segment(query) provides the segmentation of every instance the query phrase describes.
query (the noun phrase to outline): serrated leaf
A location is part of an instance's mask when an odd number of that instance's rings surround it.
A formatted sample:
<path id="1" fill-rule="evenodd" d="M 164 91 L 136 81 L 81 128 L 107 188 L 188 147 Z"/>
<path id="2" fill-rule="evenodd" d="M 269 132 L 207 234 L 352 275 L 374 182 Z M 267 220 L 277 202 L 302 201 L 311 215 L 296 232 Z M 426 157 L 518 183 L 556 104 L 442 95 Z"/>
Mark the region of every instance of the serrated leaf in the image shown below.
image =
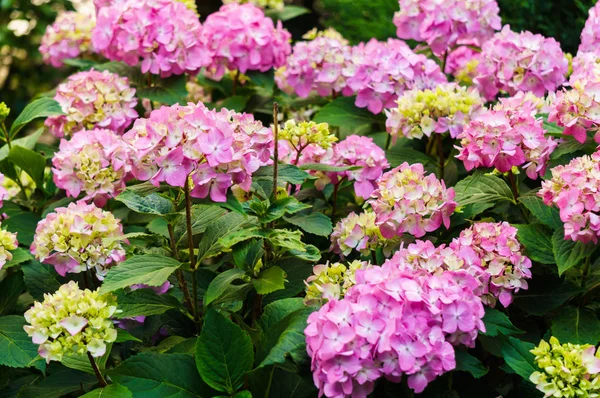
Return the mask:
<path id="1" fill-rule="evenodd" d="M 406 162 L 410 164 L 418 163 L 423 165 L 428 172 L 435 172 L 438 167 L 436 160 L 429 156 L 421 152 L 409 147 L 405 147 L 397 145 L 386 151 L 386 158 L 390 164 L 391 167 L 396 167 Z"/>
<path id="2" fill-rule="evenodd" d="M 37 118 L 45 117 L 64 114 L 61 107 L 57 101 L 51 98 L 44 97 L 36 100 L 28 104 L 14 121 L 9 132 L 12 139 L 25 125 Z"/>
<path id="3" fill-rule="evenodd" d="M 512 191 L 505 181 L 495 176 L 480 174 L 475 174 L 464 179 L 458 182 L 454 188 L 456 195 L 455 199 L 459 206 L 465 206 L 474 203 L 486 203 L 504 201 L 514 202 Z"/>
<path id="4" fill-rule="evenodd" d="M 196 353 L 196 363 L 198 371 L 203 380 L 214 389 L 232 394 L 243 385 L 245 373 L 251 370 L 254 359 L 254 354 L 251 340 L 247 333 L 237 325 L 214 310 L 210 309 L 205 316 L 203 328 L 197 342 Z"/>
<path id="5" fill-rule="evenodd" d="M 147 87 L 139 88 L 136 93 L 137 97 L 142 98 L 146 98 L 152 101 L 161 103 L 170 106 L 179 103 L 185 103 L 185 99 L 187 95 L 187 91 L 186 86 L 187 78 L 183 76 L 172 76 L 174 77 L 159 80 L 153 87 Z"/>
<path id="6" fill-rule="evenodd" d="M 96 389 L 89 392 L 79 397 L 81 398 L 132 398 L 133 396 L 131 392 L 126 387 L 116 384 L 111 384 L 105 387 Z"/>
<path id="7" fill-rule="evenodd" d="M 36 213 L 30 212 L 24 212 L 17 215 L 11 216 L 9 218 L 2 221 L 2 226 L 6 228 L 9 231 L 18 234 L 18 240 L 21 245 L 30 245 L 33 241 L 36 228 L 40 218 Z"/>
<path id="8" fill-rule="evenodd" d="M 9 151 L 7 159 L 9 160 L 29 175 L 38 187 L 42 188 L 44 180 L 44 171 L 46 164 L 46 160 L 43 156 L 32 150 L 19 146 L 13 146 Z"/>
<path id="9" fill-rule="evenodd" d="M 62 283 L 52 266 L 46 264 L 42 264 L 35 260 L 32 260 L 22 266 L 21 269 L 24 275 L 24 281 L 28 291 L 35 300 L 43 301 L 44 297 L 44 293 L 53 293 L 60 288 Z"/>
<path id="10" fill-rule="evenodd" d="M 136 397 L 167 397 L 186 398 L 211 397 L 215 395 L 209 387 L 205 385 L 199 377 L 192 356 L 184 354 L 161 354 L 149 352 L 144 352 L 131 357 L 120 364 L 117 368 L 110 370 L 109 374 L 114 381 L 125 387 Z"/>
<path id="11" fill-rule="evenodd" d="M 355 97 L 339 97 L 323 107 L 317 112 L 313 118 L 314 123 L 327 123 L 332 126 L 351 126 L 355 128 L 359 126 L 371 124 L 377 122 L 378 118 L 372 113 L 366 109 L 358 108 L 355 104 Z"/>
<path id="12" fill-rule="evenodd" d="M 485 314 L 482 320 L 484 322 L 486 329 L 485 335 L 494 337 L 500 335 L 511 335 L 525 333 L 513 325 L 507 315 L 500 311 L 492 308 L 487 307 L 485 310 Z"/>
<path id="13" fill-rule="evenodd" d="M 563 306 L 552 319 L 552 325 L 551 330 L 553 336 L 563 343 L 569 342 L 575 344 L 589 344 L 596 345 L 600 340 L 600 322 L 594 312 L 574 306 Z"/>
<path id="14" fill-rule="evenodd" d="M 308 179 L 315 179 L 310 174 L 293 165 L 285 164 L 278 164 L 278 182 L 288 182 L 292 184 L 299 185 Z M 263 166 L 256 171 L 252 176 L 254 180 L 258 181 L 263 180 L 273 180 L 273 166 Z"/>
<path id="15" fill-rule="evenodd" d="M 237 244 L 251 239 L 258 238 L 262 238 L 266 236 L 266 233 L 260 229 L 255 227 L 256 228 L 247 228 L 239 230 L 235 230 L 222 237 L 218 241 L 218 245 L 223 249 L 229 249 Z"/>
<path id="16" fill-rule="evenodd" d="M 333 229 L 333 226 L 330 218 L 322 213 L 313 212 L 309 214 L 299 214 L 288 217 L 284 217 L 284 220 L 299 227 L 306 232 L 320 236 L 329 237 Z"/>
<path id="17" fill-rule="evenodd" d="M 537 276 L 534 283 L 530 284 L 528 290 L 522 290 L 515 296 L 514 301 L 515 305 L 531 315 L 541 316 L 559 307 L 567 301 L 584 290 L 568 282 L 563 282 L 558 280 L 554 277 L 549 277 L 545 278 L 541 276 Z"/>
<path id="18" fill-rule="evenodd" d="M 127 330 L 123 329 L 118 329 L 117 332 L 117 337 L 115 341 L 115 343 L 122 343 L 128 341 L 141 342 L 143 341 L 134 336 L 130 334 Z"/>
<path id="19" fill-rule="evenodd" d="M 554 230 L 561 228 L 563 224 L 560 218 L 559 212 L 556 208 L 545 205 L 542 199 L 536 196 L 529 195 L 520 197 L 519 200 L 539 221 Z"/>
<path id="20" fill-rule="evenodd" d="M 281 9 L 270 9 L 265 11 L 265 16 L 269 17 L 275 21 L 279 20 L 284 22 L 305 14 L 312 12 L 310 10 L 304 7 L 291 5 L 287 5 Z"/>
<path id="21" fill-rule="evenodd" d="M 53 373 L 47 377 L 34 384 L 23 387 L 19 394 L 19 398 L 55 398 L 63 396 L 73 392 L 79 391 L 83 388 L 88 389 L 97 383 L 95 376 L 77 371 L 63 368 Z"/>
<path id="22" fill-rule="evenodd" d="M 280 267 L 276 266 L 272 266 L 264 270 L 259 274 L 257 278 L 252 280 L 254 286 L 258 294 L 265 295 L 285 288 L 286 274 Z"/>
<path id="23" fill-rule="evenodd" d="M 193 205 L 191 208 L 191 213 L 192 235 L 196 235 L 204 232 L 210 223 L 223 216 L 227 211 L 221 207 L 214 205 Z M 178 246 L 187 242 L 187 223 L 185 214 L 182 214 L 177 220 L 174 227 L 174 231 L 175 239 L 178 245 Z"/>
<path id="24" fill-rule="evenodd" d="M 7 269 L 18 265 L 24 263 L 33 259 L 33 257 L 28 250 L 22 248 L 18 248 L 10 252 L 12 253 L 13 258 L 4 265 L 3 269 Z"/>
<path id="25" fill-rule="evenodd" d="M 199 245 L 198 250 L 198 261 L 200 264 L 203 260 L 220 254 L 222 247 L 219 243 L 219 239 L 231 232 L 241 227 L 246 218 L 240 214 L 231 212 L 226 214 L 210 223 L 206 228 Z"/>
<path id="26" fill-rule="evenodd" d="M 263 247 L 264 243 L 263 239 L 251 239 L 240 244 L 236 246 L 232 252 L 235 264 L 238 268 L 247 270 L 250 269 L 254 269 L 255 264 L 261 259 L 264 253 Z"/>
<path id="27" fill-rule="evenodd" d="M 560 275 L 571 268 L 581 263 L 581 261 L 593 252 L 596 248 L 596 246 L 592 244 L 585 244 L 581 242 L 575 242 L 570 240 L 566 240 L 564 236 L 564 231 L 562 227 L 554 232 L 553 236 L 552 236 L 553 250 L 559 274 Z"/>
<path id="28" fill-rule="evenodd" d="M 541 224 L 529 224 L 525 225 L 515 225 L 518 229 L 517 238 L 525 248 L 527 256 L 533 260 L 545 264 L 555 264 L 556 262 L 554 256 L 551 231 Z"/>
<path id="29" fill-rule="evenodd" d="M 104 294 L 136 284 L 144 284 L 150 286 L 159 286 L 166 282 L 170 275 L 181 266 L 181 263 L 172 258 L 153 254 L 133 256 L 109 270 L 100 289 L 100 293 Z"/>
<path id="30" fill-rule="evenodd" d="M 19 146 L 23 147 L 27 149 L 34 149 L 34 148 L 40 137 L 45 129 L 41 128 L 37 130 L 32 134 L 18 139 L 12 140 L 11 144 L 14 148 L 14 146 Z M 0 160 L 6 159 L 9 153 L 8 145 L 5 145 L 0 148 Z"/>
<path id="31" fill-rule="evenodd" d="M 507 337 L 506 343 L 502 347 L 502 354 L 506 364 L 518 374 L 526 380 L 529 381 L 529 376 L 537 370 L 534 366 L 534 355 L 529 351 L 535 347 L 534 344 L 522 341 L 512 337 Z"/>
<path id="32" fill-rule="evenodd" d="M 159 295 L 151 289 L 139 289 L 128 293 L 120 292 L 117 296 L 118 307 L 121 311 L 113 316 L 120 319 L 127 318 L 131 318 L 144 315 L 144 316 L 159 315 L 171 309 L 181 309 L 181 303 L 175 298 L 168 294 Z"/>
<path id="33" fill-rule="evenodd" d="M 456 366 L 455 371 L 462 371 L 469 372 L 473 377 L 477 379 L 482 377 L 488 373 L 488 369 L 475 357 L 471 355 L 467 352 L 463 350 L 457 349 L 455 351 Z"/>
<path id="34" fill-rule="evenodd" d="M 130 209 L 136 212 L 148 214 L 163 215 L 174 212 L 174 206 L 172 202 L 156 193 L 152 193 L 146 196 L 143 196 L 128 188 L 116 197 L 115 199 L 123 203 Z"/>
<path id="35" fill-rule="evenodd" d="M 45 362 L 38 356 L 38 346 L 32 343 L 31 339 L 23 329 L 26 323 L 23 316 L 13 315 L 0 317 L 0 365 L 16 368 L 24 368 L 33 366 L 41 370 L 45 369 Z"/>
<path id="36" fill-rule="evenodd" d="M 0 281 L 0 315 L 7 315 L 13 312 L 20 296 L 23 292 L 25 288 L 22 273 L 18 272 L 10 274 Z"/>
<path id="37" fill-rule="evenodd" d="M 76 353 L 72 354 L 63 356 L 62 360 L 60 361 L 62 365 L 72 369 L 93 375 L 95 374 L 88 357 L 87 354 L 79 354 Z M 107 348 L 107 353 L 100 358 L 96 359 L 97 364 L 102 371 L 105 368 L 108 357 L 110 354 L 110 350 L 111 344 Z"/>
<path id="38" fill-rule="evenodd" d="M 219 274 L 213 279 L 209 285 L 204 298 L 204 305 L 207 306 L 217 299 L 223 295 L 232 284 L 234 282 L 239 280 L 243 280 L 245 275 L 245 271 L 237 268 L 232 268 L 234 269 L 227 270 Z"/>

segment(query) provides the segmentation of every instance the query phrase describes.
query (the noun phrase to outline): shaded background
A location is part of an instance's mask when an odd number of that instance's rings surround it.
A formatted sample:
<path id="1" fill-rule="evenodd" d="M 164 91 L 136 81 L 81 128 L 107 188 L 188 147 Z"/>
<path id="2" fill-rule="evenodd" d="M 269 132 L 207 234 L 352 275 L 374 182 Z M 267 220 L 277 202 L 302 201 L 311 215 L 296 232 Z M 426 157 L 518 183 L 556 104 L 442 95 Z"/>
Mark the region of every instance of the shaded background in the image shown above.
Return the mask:
<path id="1" fill-rule="evenodd" d="M 53 22 L 59 10 L 73 9 L 72 1 L 58 0 L 0 0 L 0 101 L 4 101 L 13 109 L 12 116 L 16 116 L 29 100 L 38 93 L 50 90 L 67 75 L 76 70 L 68 67 L 58 70 L 42 64 L 38 46 L 47 25 Z M 332 26 L 354 44 L 374 37 L 381 40 L 395 36 L 395 27 L 392 22 L 393 13 L 398 9 L 398 0 L 294 0 L 293 3 L 311 9 L 312 13 L 298 17 L 284 24 L 297 40 L 305 32 L 316 26 L 320 28 Z M 564 51 L 576 54 L 580 33 L 587 18 L 588 9 L 595 4 L 597 0 L 498 0 L 504 25 L 509 23 L 514 31 L 528 30 L 558 39 Z M 197 0 L 199 12 L 204 17 L 218 9 L 221 4 L 221 0 Z"/>

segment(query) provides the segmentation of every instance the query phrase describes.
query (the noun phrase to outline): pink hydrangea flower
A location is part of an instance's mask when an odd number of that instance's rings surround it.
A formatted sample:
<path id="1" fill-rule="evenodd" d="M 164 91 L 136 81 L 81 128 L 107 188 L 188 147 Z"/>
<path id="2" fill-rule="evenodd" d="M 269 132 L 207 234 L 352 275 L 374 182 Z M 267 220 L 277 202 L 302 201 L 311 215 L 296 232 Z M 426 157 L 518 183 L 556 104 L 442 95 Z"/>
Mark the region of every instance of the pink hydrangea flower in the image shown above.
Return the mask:
<path id="1" fill-rule="evenodd" d="M 593 52 L 578 52 L 576 56 L 572 60 L 572 72 L 569 78 L 569 83 L 571 86 L 578 81 L 600 81 L 600 56 Z"/>
<path id="2" fill-rule="evenodd" d="M 461 46 L 450 52 L 447 58 L 445 73 L 449 74 L 455 77 L 456 81 L 471 85 L 477 76 L 477 66 L 479 65 L 481 57 L 481 52 L 477 51 L 471 47 L 467 46 Z"/>
<path id="3" fill-rule="evenodd" d="M 376 224 L 377 216 L 372 210 L 366 210 L 359 214 L 353 212 L 339 221 L 334 228 L 330 237 L 331 243 L 330 250 L 340 255 L 342 258 L 349 255 L 354 249 L 367 257 L 373 251 L 382 248 L 385 256 L 389 256 L 399 245 L 398 239 L 387 239 L 382 236 L 379 226 Z"/>
<path id="4" fill-rule="evenodd" d="M 69 136 L 78 131 L 96 128 L 106 128 L 122 134 L 125 130 L 138 115 L 135 109 L 137 102 L 135 95 L 135 89 L 130 87 L 128 79 L 107 71 L 100 72 L 92 70 L 73 74 L 63 83 L 58 86 L 54 98 L 59 104 L 65 114 L 46 118 L 45 124 L 53 135 L 59 137 Z"/>
<path id="5" fill-rule="evenodd" d="M 285 65 L 276 71 L 275 77 L 278 87 L 289 94 L 294 93 L 301 97 L 306 98 L 312 93 L 316 93 L 320 96 L 328 96 L 341 93 L 346 85 L 346 78 L 343 73 L 350 61 L 352 51 L 350 46 L 344 41 L 336 37 L 321 36 L 309 41 L 301 41 L 296 43 L 293 48 L 292 53 L 287 59 Z"/>
<path id="6" fill-rule="evenodd" d="M 600 4 L 596 2 L 596 5 L 589 9 L 589 15 L 581 34 L 581 42 L 579 48 L 579 52 L 592 52 L 597 53 L 598 51 L 600 40 Z"/>
<path id="7" fill-rule="evenodd" d="M 534 179 L 545 174 L 550 155 L 558 143 L 551 137 L 544 137 L 545 131 L 542 124 L 542 119 L 535 116 L 539 111 L 541 105 L 530 99 L 525 94 L 521 93 L 514 97 L 501 100 L 494 109 L 483 112 L 472 119 L 459 136 L 460 142 L 458 159 L 462 160 L 467 170 L 479 167 L 493 167 L 502 172 L 509 172 L 515 166 L 521 166 L 525 168 L 529 178 Z"/>
<path id="8" fill-rule="evenodd" d="M 342 72 L 346 79 L 346 86 L 343 91 L 344 95 L 357 95 L 355 104 L 359 107 L 368 109 L 373 113 L 378 114 L 385 108 L 391 108 L 398 97 L 404 90 L 416 88 L 417 89 L 433 88 L 438 84 L 448 81 L 437 64 L 423 55 L 414 53 L 405 42 L 395 39 L 390 39 L 386 42 L 380 42 L 373 39 L 367 43 L 362 43 L 352 48 L 351 62 Z"/>
<path id="9" fill-rule="evenodd" d="M 151 182 L 157 186 L 162 182 L 182 188 L 190 175 L 194 185 L 191 196 L 203 198 L 209 195 L 213 201 L 224 202 L 229 188 L 235 184 L 245 191 L 249 191 L 252 181 L 252 174 L 260 167 L 270 163 L 273 150 L 273 138 L 270 130 L 264 127 L 249 114 L 241 114 L 224 109 L 219 112 L 206 108 L 202 103 L 196 104 L 190 103 L 186 106 L 175 105 L 170 107 L 162 107 L 153 111 L 148 118 L 137 120 L 132 129 L 123 136 L 124 140 L 133 147 L 132 172 L 137 179 Z"/>
<path id="10" fill-rule="evenodd" d="M 552 178 L 542 182 L 542 188 L 538 194 L 547 205 L 555 205 L 560 211 L 560 218 L 564 223 L 565 239 L 587 243 L 592 242 L 597 243 L 600 236 L 600 194 L 598 190 L 600 183 L 600 151 L 592 155 L 576 158 L 566 165 L 560 165 L 552 169 Z"/>
<path id="11" fill-rule="evenodd" d="M 163 0 L 127 0 L 99 8 L 96 26 L 92 33 L 92 42 L 95 50 L 111 60 L 124 62 L 135 67 L 141 60 L 141 69 L 143 73 L 159 74 L 164 77 L 186 73 L 196 73 L 211 62 L 211 53 L 201 41 L 202 27 L 196 13 L 179 1 Z"/>
<path id="12" fill-rule="evenodd" d="M 114 197 L 124 190 L 126 181 L 131 178 L 131 163 L 130 159 L 132 152 L 131 148 L 124 142 L 122 138 L 110 130 L 96 129 L 88 131 L 82 131 L 74 134 L 70 141 L 61 140 L 59 150 L 52 159 L 53 169 L 53 179 L 58 188 L 64 189 L 68 196 L 77 198 L 83 191 L 84 195 L 83 200 L 93 200 L 95 204 L 101 207 L 105 205 L 108 198 Z"/>
<path id="13" fill-rule="evenodd" d="M 242 73 L 255 70 L 263 72 L 282 66 L 291 51 L 290 41 L 292 35 L 282 27 L 281 20 L 275 25 L 272 19 L 266 17 L 261 9 L 249 3 L 240 5 L 233 3 L 222 6 L 219 11 L 208 15 L 201 33 L 202 41 L 207 45 L 209 50 L 213 55 L 212 62 L 208 68 L 211 72 L 212 79 L 220 80 L 227 69 L 240 71 Z"/>
<path id="14" fill-rule="evenodd" d="M 501 29 L 501 20 L 499 14 L 499 8 L 496 0 L 473 0 L 469 1 L 461 0 L 399 0 L 400 10 L 394 16 L 394 23 L 397 28 L 397 36 L 402 39 L 411 39 L 427 43 L 435 54 L 439 56 L 452 49 L 458 44 L 467 44 L 480 45 L 492 36 L 495 31 Z"/>
<path id="15" fill-rule="evenodd" d="M 91 32 L 95 25 L 95 21 L 92 16 L 72 11 L 66 11 L 60 13 L 53 24 L 48 26 L 42 38 L 39 50 L 45 63 L 57 67 L 63 66 L 63 60 L 76 58 L 91 51 Z"/>
<path id="16" fill-rule="evenodd" d="M 448 229 L 450 225 L 450 217 L 457 205 L 454 199 L 455 193 L 453 188 L 446 188 L 445 183 L 439 180 L 432 174 L 426 175 L 422 164 L 413 164 L 403 163 L 403 164 L 385 173 L 377 181 L 378 188 L 373 192 L 372 197 L 368 202 L 372 207 L 377 216 L 377 223 L 380 227 L 382 235 L 389 239 L 395 236 L 400 236 L 404 233 L 408 233 L 416 237 L 422 237 L 428 232 L 436 231 L 443 224 Z"/>
<path id="17" fill-rule="evenodd" d="M 594 139 L 600 144 L 600 79 L 589 80 L 575 81 L 570 90 L 564 89 L 558 92 L 551 111 L 548 117 L 548 121 L 552 122 L 556 122 L 559 126 L 564 127 L 564 134 L 571 135 L 578 141 L 583 144 L 586 140 L 588 131 L 596 132 Z"/>
<path id="18" fill-rule="evenodd" d="M 541 35 L 528 32 L 517 33 L 510 30 L 510 26 L 506 25 L 503 29 L 482 45 L 481 61 L 477 68 L 478 77 L 474 79 L 482 94 L 489 100 L 494 100 L 500 90 L 514 96 L 518 91 L 531 92 L 541 98 L 547 92 L 553 92 L 565 82 L 569 63 L 561 49 L 560 45 L 554 38 L 546 38 Z"/>
<path id="19" fill-rule="evenodd" d="M 4 174 L 0 173 L 0 208 L 1 206 L 2 208 L 4 199 L 9 199 L 9 193 L 5 186 L 5 178 Z"/>
<path id="20" fill-rule="evenodd" d="M 342 300 L 332 299 L 317 311 L 310 315 L 305 333 L 308 352 L 310 356 L 313 379 L 321 394 L 330 397 L 365 397 L 372 392 L 375 381 L 382 376 L 398 382 L 402 376 L 407 375 L 409 387 L 419 394 L 438 376 L 455 368 L 454 345 L 464 344 L 472 347 L 479 332 L 486 330 L 482 321 L 484 313 L 482 302 L 473 292 L 478 286 L 478 282 L 470 275 L 463 271 L 448 271 L 436 276 L 422 269 L 414 269 L 395 258 L 386 262 L 383 266 L 359 269 L 355 273 L 356 285 L 350 287 Z"/>

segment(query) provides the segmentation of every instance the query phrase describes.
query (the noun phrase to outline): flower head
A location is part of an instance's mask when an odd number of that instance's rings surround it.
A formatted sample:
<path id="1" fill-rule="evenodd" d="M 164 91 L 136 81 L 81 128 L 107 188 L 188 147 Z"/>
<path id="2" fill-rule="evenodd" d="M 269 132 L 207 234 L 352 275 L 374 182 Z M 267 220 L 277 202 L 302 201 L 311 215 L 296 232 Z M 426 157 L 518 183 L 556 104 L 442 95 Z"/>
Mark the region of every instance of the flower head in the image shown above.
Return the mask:
<path id="1" fill-rule="evenodd" d="M 356 283 L 355 278 L 355 274 L 358 269 L 365 269 L 372 266 L 369 262 L 355 260 L 347 264 L 337 262 L 333 263 L 320 264 L 313 267 L 313 274 L 305 281 L 306 287 L 306 293 L 305 304 L 310 305 L 314 303 L 323 303 L 330 300 L 338 300 L 344 297 L 346 291 Z"/>
<path id="2" fill-rule="evenodd" d="M 163 77 L 188 73 L 196 73 L 211 62 L 211 53 L 201 40 L 202 27 L 196 13 L 181 2 L 168 0 L 127 0 L 99 7 L 96 26 L 92 34 L 92 41 L 95 51 L 99 52 L 111 60 L 124 62 L 132 67 L 141 62 L 142 73 L 159 74 Z"/>
<path id="3" fill-rule="evenodd" d="M 551 111 L 548 117 L 548 121 L 555 122 L 560 126 L 564 128 L 564 134 L 571 135 L 578 141 L 583 144 L 586 140 L 588 131 L 596 131 L 595 140 L 600 144 L 600 79 L 593 80 L 581 80 L 573 82 L 570 90 L 564 89 L 558 92 Z"/>
<path id="4" fill-rule="evenodd" d="M 456 203 L 453 199 L 455 195 L 453 188 L 446 188 L 445 183 L 439 180 L 432 174 L 426 175 L 423 166 L 417 163 L 412 165 L 403 162 L 403 164 L 385 173 L 377 182 L 377 188 L 373 193 L 369 202 L 377 216 L 377 222 L 384 237 L 389 238 L 407 233 L 417 237 L 422 237 L 428 232 L 436 231 L 443 224 L 449 229 L 450 217 L 456 207 Z"/>
<path id="5" fill-rule="evenodd" d="M 600 6 L 597 2 L 594 6 L 589 9 L 589 15 L 581 34 L 581 41 L 579 47 L 579 52 L 593 52 L 597 53 L 598 49 L 598 45 L 600 41 Z"/>
<path id="6" fill-rule="evenodd" d="M 45 63 L 52 65 L 54 67 L 59 67 L 63 66 L 63 60 L 76 58 L 91 51 L 91 40 L 92 30 L 95 25 L 95 21 L 92 16 L 72 11 L 64 11 L 59 14 L 52 25 L 47 26 L 45 33 L 42 38 L 39 50 Z"/>
<path id="7" fill-rule="evenodd" d="M 41 262 L 53 265 L 58 273 L 63 276 L 69 273 L 79 273 L 89 269 L 95 269 L 98 277 L 102 280 L 109 267 L 116 265 L 125 259 L 125 252 L 119 240 L 124 240 L 121 223 L 110 212 L 104 211 L 94 205 L 80 201 L 64 207 L 57 208 L 38 223 L 31 249 L 32 254 Z"/>
<path id="8" fill-rule="evenodd" d="M 476 76 L 477 78 L 477 66 L 479 65 L 481 57 L 481 53 L 468 46 L 461 46 L 450 52 L 447 59 L 445 72 L 454 76 L 456 81 L 471 86 Z"/>
<path id="9" fill-rule="evenodd" d="M 0 229 L 0 271 L 8 261 L 12 260 L 13 256 L 10 251 L 18 248 L 17 233 L 12 233 L 4 229 Z"/>
<path id="10" fill-rule="evenodd" d="M 287 141 L 298 152 L 302 152 L 303 149 L 310 145 L 315 145 L 325 149 L 331 148 L 333 144 L 337 141 L 337 137 L 329 131 L 329 125 L 326 123 L 317 123 L 310 121 L 304 121 L 297 123 L 294 119 L 286 121 L 282 130 L 280 130 L 278 134 L 279 139 Z"/>
<path id="11" fill-rule="evenodd" d="M 108 345 L 116 340 L 117 332 L 110 318 L 114 315 L 117 310 L 116 304 L 113 296 L 109 295 L 101 296 L 98 291 L 80 290 L 76 282 L 71 281 L 67 284 L 62 285 L 55 294 L 45 294 L 43 303 L 37 302 L 25 313 L 25 320 L 29 325 L 24 326 L 24 330 L 32 339 L 33 343 L 39 345 L 38 352 L 41 357 L 47 361 L 60 361 L 65 355 L 90 353 L 94 357 L 102 357 L 106 352 Z"/>
<path id="12" fill-rule="evenodd" d="M 384 248 L 384 252 L 389 254 L 393 248 L 398 246 L 397 238 L 389 240 L 383 237 L 379 227 L 376 223 L 377 215 L 371 210 L 367 210 L 357 215 L 354 211 L 338 222 L 333 231 L 330 238 L 331 242 L 331 250 L 336 253 L 345 256 L 349 255 L 354 249 L 364 255 L 367 255 L 378 248 Z"/>
<path id="13" fill-rule="evenodd" d="M 53 178 L 57 187 L 66 190 L 68 196 L 77 198 L 82 191 L 85 195 L 84 200 L 92 199 L 100 207 L 104 206 L 108 198 L 117 196 L 125 187 L 126 181 L 131 178 L 131 170 L 130 159 L 132 152 L 131 148 L 124 142 L 122 138 L 110 130 L 96 129 L 87 131 L 81 131 L 74 134 L 70 141 L 62 139 L 59 150 L 52 159 L 53 169 Z"/>
<path id="14" fill-rule="evenodd" d="M 219 11 L 211 14 L 207 18 L 201 33 L 202 40 L 208 47 L 213 56 L 212 62 L 208 67 L 214 79 L 220 80 L 227 70 L 237 70 L 242 73 L 257 70 L 263 72 L 283 65 L 291 50 L 290 42 L 291 34 L 283 28 L 280 21 L 275 25 L 272 19 L 265 16 L 263 11 L 252 4 L 248 3 L 242 5 L 231 3 L 221 7 Z"/>
<path id="15" fill-rule="evenodd" d="M 54 98 L 59 104 L 65 114 L 48 117 L 45 123 L 56 137 L 67 137 L 78 131 L 96 128 L 106 128 L 122 134 L 125 130 L 138 115 L 135 109 L 137 102 L 135 95 L 135 89 L 130 87 L 128 79 L 107 71 L 101 72 L 92 70 L 84 72 L 80 72 L 70 76 L 67 81 L 59 85 Z"/>

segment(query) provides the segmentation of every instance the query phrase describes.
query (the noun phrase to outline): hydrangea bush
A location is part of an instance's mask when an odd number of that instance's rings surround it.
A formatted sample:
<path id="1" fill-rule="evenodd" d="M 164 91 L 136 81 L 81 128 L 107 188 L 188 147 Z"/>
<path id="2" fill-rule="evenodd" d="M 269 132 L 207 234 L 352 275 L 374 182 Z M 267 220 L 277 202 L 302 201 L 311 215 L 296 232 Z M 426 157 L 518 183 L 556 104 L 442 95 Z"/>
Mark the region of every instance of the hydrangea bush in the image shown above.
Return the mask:
<path id="1" fill-rule="evenodd" d="M 398 37 L 352 42 L 333 29 L 320 31 L 295 18 L 310 11 L 287 1 L 226 1 L 213 11 L 187 0 L 97 0 L 93 17 L 67 11 L 48 27 L 39 51 L 45 62 L 65 75 L 52 92 L 39 93 L 18 116 L 0 101 L 0 397 L 230 397 L 234 398 L 349 397 L 589 398 L 600 396 L 600 249 L 600 85 L 600 40 L 597 5 L 590 12 L 576 57 L 564 53 L 556 40 L 503 26 L 496 0 L 399 0 L 397 11 L 387 16 Z"/>

